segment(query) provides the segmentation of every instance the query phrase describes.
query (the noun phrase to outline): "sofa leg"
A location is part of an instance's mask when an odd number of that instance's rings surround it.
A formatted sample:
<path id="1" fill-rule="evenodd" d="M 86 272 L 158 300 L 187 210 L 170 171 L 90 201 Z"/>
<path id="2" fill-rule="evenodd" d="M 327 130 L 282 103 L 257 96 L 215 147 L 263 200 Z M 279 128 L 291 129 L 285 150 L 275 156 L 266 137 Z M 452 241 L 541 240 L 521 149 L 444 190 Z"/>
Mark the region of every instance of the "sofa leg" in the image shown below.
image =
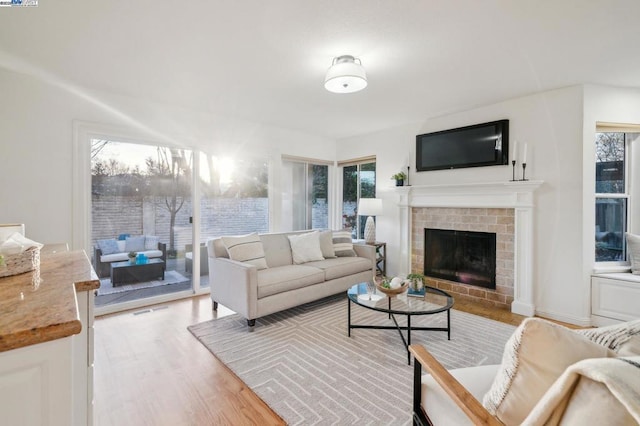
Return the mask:
<path id="1" fill-rule="evenodd" d="M 253 319 L 248 319 L 247 322 L 248 326 L 248 330 L 249 332 L 253 332 L 254 331 L 255 321 L 257 320 Z"/>
<path id="2" fill-rule="evenodd" d="M 218 302 L 214 301 L 213 302 L 213 311 L 217 311 L 218 307 Z"/>

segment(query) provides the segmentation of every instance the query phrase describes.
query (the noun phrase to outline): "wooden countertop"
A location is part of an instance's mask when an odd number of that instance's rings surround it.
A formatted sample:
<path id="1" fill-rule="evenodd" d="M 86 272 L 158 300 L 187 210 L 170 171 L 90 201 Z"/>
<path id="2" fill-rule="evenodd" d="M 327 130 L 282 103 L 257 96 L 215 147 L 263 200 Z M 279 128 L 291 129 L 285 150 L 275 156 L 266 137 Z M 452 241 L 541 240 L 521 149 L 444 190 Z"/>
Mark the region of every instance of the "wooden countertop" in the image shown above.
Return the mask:
<path id="1" fill-rule="evenodd" d="M 0 352 L 70 336 L 80 332 L 81 328 L 76 299 L 76 291 L 89 291 L 99 288 L 100 282 L 84 251 L 68 251 L 47 250 L 43 247 L 39 270 L 8 277 L 0 278 Z"/>

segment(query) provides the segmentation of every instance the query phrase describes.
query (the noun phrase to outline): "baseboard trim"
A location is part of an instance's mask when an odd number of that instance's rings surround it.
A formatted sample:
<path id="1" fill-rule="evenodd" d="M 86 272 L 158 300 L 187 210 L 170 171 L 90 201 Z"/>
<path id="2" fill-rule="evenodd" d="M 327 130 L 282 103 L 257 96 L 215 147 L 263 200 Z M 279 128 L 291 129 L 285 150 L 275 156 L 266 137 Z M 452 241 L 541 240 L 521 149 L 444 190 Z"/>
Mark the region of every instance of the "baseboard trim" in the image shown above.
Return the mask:
<path id="1" fill-rule="evenodd" d="M 563 314 L 556 312 L 541 310 L 537 309 L 536 312 L 536 316 L 554 320 L 571 324 L 582 327 L 588 327 L 592 326 L 592 321 L 591 317 L 584 318 Z"/>
<path id="2" fill-rule="evenodd" d="M 530 317 L 534 316 L 536 311 L 534 305 L 525 303 L 518 301 L 514 300 L 511 305 L 511 312 L 517 314 Z"/>

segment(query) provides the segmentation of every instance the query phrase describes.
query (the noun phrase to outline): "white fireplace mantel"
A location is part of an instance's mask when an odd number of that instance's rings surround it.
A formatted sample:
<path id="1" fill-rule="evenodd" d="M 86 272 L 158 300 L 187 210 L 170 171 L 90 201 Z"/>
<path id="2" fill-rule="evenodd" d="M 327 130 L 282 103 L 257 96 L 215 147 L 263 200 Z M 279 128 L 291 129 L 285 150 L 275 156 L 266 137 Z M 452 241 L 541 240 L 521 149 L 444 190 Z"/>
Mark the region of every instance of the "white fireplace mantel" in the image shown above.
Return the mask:
<path id="1" fill-rule="evenodd" d="M 400 212 L 400 228 L 403 272 L 411 272 L 411 208 L 426 207 L 486 208 L 511 208 L 515 209 L 514 250 L 514 299 L 511 312 L 532 317 L 535 313 L 533 285 L 533 254 L 534 192 L 542 185 L 544 181 L 517 181 L 510 182 L 473 183 L 461 184 L 425 185 L 398 187 L 396 192 L 401 196 L 398 205 Z"/>

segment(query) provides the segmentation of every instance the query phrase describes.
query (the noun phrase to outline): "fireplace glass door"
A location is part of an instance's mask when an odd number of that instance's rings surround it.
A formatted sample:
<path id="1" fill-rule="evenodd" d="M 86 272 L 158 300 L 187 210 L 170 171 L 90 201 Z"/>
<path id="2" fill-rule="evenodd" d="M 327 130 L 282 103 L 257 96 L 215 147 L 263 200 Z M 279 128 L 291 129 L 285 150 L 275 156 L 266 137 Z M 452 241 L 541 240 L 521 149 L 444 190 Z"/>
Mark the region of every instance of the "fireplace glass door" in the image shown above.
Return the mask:
<path id="1" fill-rule="evenodd" d="M 435 229 L 425 228 L 424 233 L 424 276 L 439 278 L 466 284 L 474 285 L 490 289 L 496 289 L 496 234 L 492 233 Z"/>

